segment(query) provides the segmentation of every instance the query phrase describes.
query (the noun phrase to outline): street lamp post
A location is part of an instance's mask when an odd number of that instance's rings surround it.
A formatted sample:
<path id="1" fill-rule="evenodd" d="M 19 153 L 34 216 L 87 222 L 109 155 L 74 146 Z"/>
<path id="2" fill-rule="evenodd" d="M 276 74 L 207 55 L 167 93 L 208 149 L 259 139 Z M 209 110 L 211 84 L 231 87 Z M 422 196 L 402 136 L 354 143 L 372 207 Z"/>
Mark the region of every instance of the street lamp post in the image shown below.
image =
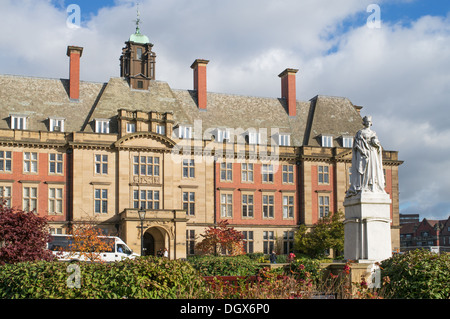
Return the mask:
<path id="1" fill-rule="evenodd" d="M 144 250 L 144 244 L 143 231 L 144 227 L 143 225 L 145 218 L 146 214 L 146 210 L 142 207 L 141 208 L 138 212 L 139 217 L 141 224 L 140 228 L 141 230 L 141 256 L 143 256 Z"/>

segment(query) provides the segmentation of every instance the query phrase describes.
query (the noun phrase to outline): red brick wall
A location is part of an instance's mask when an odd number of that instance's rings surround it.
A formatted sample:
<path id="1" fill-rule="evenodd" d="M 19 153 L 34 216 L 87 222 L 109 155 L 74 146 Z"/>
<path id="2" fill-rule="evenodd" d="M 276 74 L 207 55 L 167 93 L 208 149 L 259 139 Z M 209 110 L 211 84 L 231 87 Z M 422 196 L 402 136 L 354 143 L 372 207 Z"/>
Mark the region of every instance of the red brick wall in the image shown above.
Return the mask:
<path id="1" fill-rule="evenodd" d="M 38 188 L 38 201 L 37 199 L 38 214 L 42 216 L 47 215 L 48 217 L 48 188 L 52 186 L 47 183 L 51 182 L 66 183 L 64 184 L 54 184 L 59 186 L 63 186 L 63 215 L 51 215 L 53 221 L 62 221 L 66 220 L 66 216 L 68 201 L 67 183 L 66 179 L 67 165 L 67 158 L 66 154 L 63 154 L 63 174 L 49 174 L 49 166 L 48 161 L 49 155 L 46 153 L 39 153 L 39 151 L 30 150 L 30 152 L 38 152 L 38 173 L 23 173 L 23 152 L 12 152 L 12 173 L 0 173 L 0 180 L 13 180 L 12 187 L 12 195 L 11 206 L 22 209 L 23 199 L 23 185 L 28 182 L 32 182 L 30 186 Z"/>
<path id="2" fill-rule="evenodd" d="M 298 213 L 299 201 L 297 187 L 297 168 L 294 164 L 294 184 L 282 184 L 282 166 L 280 165 L 278 170 L 274 172 L 274 183 L 262 183 L 261 164 L 254 164 L 254 182 L 241 182 L 241 163 L 233 163 L 233 178 L 232 182 L 220 181 L 220 163 L 216 163 L 216 185 L 215 189 L 216 193 L 216 214 L 217 220 L 227 219 L 231 224 L 256 225 L 297 225 L 299 218 Z M 220 198 L 221 190 L 233 193 L 233 218 L 221 218 L 220 205 Z M 242 194 L 244 193 L 254 194 L 254 218 L 242 218 Z M 269 195 L 274 195 L 274 218 L 263 218 L 262 205 L 262 197 L 265 189 Z M 282 204 L 283 191 L 289 191 L 285 195 L 294 196 L 294 219 L 283 219 L 283 202 Z"/>

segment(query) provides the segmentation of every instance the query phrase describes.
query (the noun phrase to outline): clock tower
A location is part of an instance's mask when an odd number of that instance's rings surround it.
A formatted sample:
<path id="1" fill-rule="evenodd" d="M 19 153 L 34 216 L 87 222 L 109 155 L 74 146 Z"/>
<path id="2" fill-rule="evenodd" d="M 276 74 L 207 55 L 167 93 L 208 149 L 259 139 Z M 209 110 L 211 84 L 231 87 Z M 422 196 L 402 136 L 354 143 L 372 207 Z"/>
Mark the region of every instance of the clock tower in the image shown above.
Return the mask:
<path id="1" fill-rule="evenodd" d="M 140 14 L 138 10 L 138 17 L 136 21 L 136 32 L 130 36 L 129 40 L 124 44 L 126 45 L 122 50 L 122 55 L 120 59 L 121 68 L 121 72 L 120 76 L 126 78 L 131 88 L 141 90 L 148 90 L 150 82 L 150 80 L 155 80 L 155 64 L 156 54 L 152 51 L 153 45 L 149 40 L 149 38 L 140 32 Z"/>

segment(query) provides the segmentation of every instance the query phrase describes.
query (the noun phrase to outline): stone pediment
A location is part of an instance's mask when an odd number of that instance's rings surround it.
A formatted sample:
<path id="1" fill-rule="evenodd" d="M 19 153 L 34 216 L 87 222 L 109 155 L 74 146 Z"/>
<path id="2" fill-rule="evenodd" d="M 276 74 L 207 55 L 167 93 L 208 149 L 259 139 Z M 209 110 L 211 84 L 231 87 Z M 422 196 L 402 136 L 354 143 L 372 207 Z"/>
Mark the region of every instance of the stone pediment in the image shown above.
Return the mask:
<path id="1" fill-rule="evenodd" d="M 162 150 L 167 149 L 167 150 L 171 149 L 175 146 L 175 142 L 171 139 L 163 135 L 151 132 L 136 132 L 127 135 L 118 140 L 114 145 L 118 148 L 133 149 L 155 149 Z"/>

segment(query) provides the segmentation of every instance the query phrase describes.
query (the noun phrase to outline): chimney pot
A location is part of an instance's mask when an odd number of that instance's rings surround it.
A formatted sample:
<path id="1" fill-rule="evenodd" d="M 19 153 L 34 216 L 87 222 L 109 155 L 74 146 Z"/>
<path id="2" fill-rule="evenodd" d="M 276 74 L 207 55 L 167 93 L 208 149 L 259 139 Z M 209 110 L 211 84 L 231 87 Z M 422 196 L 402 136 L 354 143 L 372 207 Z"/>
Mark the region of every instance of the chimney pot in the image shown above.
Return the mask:
<path id="1" fill-rule="evenodd" d="M 296 74 L 299 70 L 297 69 L 286 68 L 282 73 L 278 74 L 281 79 L 281 98 L 286 99 L 287 107 L 287 111 L 290 116 L 296 116 Z"/>
<path id="2" fill-rule="evenodd" d="M 198 108 L 206 111 L 207 105 L 207 67 L 206 67 L 209 62 L 208 60 L 198 59 L 190 66 L 194 71 L 194 89 L 197 93 Z"/>
<path id="3" fill-rule="evenodd" d="M 82 47 L 72 46 L 68 46 L 67 51 L 67 56 L 70 57 L 70 62 L 69 95 L 70 100 L 78 100 L 79 98 L 80 71 L 80 59 L 82 55 L 83 49 Z"/>

